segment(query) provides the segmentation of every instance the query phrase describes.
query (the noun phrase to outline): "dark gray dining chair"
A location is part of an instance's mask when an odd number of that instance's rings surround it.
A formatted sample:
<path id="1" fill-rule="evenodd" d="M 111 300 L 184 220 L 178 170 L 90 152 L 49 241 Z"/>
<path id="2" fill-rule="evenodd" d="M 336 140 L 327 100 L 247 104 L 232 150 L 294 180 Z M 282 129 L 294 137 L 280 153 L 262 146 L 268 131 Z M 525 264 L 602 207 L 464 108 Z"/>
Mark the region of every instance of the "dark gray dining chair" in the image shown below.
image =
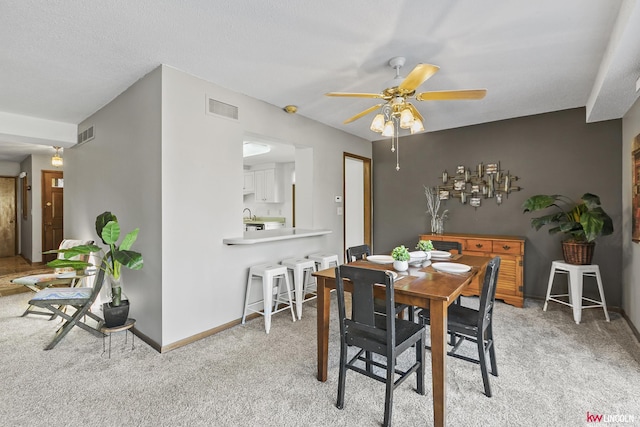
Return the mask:
<path id="1" fill-rule="evenodd" d="M 346 261 L 347 263 L 358 260 L 363 259 L 371 255 L 370 247 L 366 244 L 362 244 L 364 245 L 353 246 L 346 249 Z"/>
<path id="2" fill-rule="evenodd" d="M 492 396 L 488 375 L 486 357 L 488 352 L 491 368 L 491 375 L 498 376 L 494 345 L 492 316 L 495 303 L 496 286 L 500 264 L 500 257 L 494 257 L 487 266 L 480 298 L 479 309 L 468 308 L 462 305 L 450 305 L 448 309 L 448 332 L 454 336 L 453 348 L 447 354 L 451 356 L 480 365 L 483 381 L 485 394 L 488 398 Z M 468 341 L 476 343 L 479 357 L 476 359 L 456 353 L 464 341 Z M 430 323 L 430 314 L 428 309 L 423 309 L 418 312 L 421 324 L 426 325 Z"/>
<path id="3" fill-rule="evenodd" d="M 393 391 L 413 373 L 417 375 L 417 393 L 424 395 L 425 326 L 393 316 L 387 316 L 376 312 L 374 308 L 374 287 L 384 284 L 386 293 L 385 302 L 387 312 L 392 312 L 395 304 L 394 297 L 394 280 L 390 272 L 341 265 L 335 269 L 340 333 L 340 362 L 338 384 L 337 408 L 344 409 L 346 373 L 349 369 L 386 384 L 384 420 L 383 426 L 390 426 L 392 417 Z M 413 347 L 415 348 L 415 363 L 403 371 L 396 366 L 396 358 Z M 345 278 L 350 281 L 353 289 L 351 293 L 351 315 L 347 317 L 346 312 L 344 282 Z M 356 347 L 360 350 L 351 359 L 347 358 L 348 347 Z M 368 368 L 372 365 L 385 370 L 384 376 Z M 377 358 L 373 360 L 372 353 L 385 357 L 384 362 Z"/>
<path id="4" fill-rule="evenodd" d="M 360 245 L 347 248 L 346 253 L 346 263 L 351 262 L 363 259 L 371 255 L 370 247 L 366 244 L 362 244 L 364 245 Z M 401 304 L 395 304 L 395 311 L 396 315 L 402 313 L 405 309 L 409 309 L 409 320 L 414 320 L 414 307 L 409 305 Z M 375 302 L 377 312 L 382 313 L 386 313 L 386 309 L 383 300 L 376 299 Z"/>

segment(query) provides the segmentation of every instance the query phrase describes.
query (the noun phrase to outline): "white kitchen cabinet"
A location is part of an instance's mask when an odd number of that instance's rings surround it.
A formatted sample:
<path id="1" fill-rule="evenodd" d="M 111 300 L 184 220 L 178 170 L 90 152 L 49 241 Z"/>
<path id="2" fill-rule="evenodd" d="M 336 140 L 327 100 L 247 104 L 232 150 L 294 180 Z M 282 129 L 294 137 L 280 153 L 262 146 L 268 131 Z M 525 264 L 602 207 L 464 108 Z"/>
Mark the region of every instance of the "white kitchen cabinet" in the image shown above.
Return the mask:
<path id="1" fill-rule="evenodd" d="M 258 170 L 254 171 L 255 198 L 256 202 L 271 203 L 280 203 L 281 193 L 279 186 L 278 178 L 275 169 L 265 169 L 263 170 Z"/>
<path id="2" fill-rule="evenodd" d="M 245 170 L 244 175 L 243 194 L 255 193 L 255 181 L 254 172 L 252 171 L 246 171 Z"/>

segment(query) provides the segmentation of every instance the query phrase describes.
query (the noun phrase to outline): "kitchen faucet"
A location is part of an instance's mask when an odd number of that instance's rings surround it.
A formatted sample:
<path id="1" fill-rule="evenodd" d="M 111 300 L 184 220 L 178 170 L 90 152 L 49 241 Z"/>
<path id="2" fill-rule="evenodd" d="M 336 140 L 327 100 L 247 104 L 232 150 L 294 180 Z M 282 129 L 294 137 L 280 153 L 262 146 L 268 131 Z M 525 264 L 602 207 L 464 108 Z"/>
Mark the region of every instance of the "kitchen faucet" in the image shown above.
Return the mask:
<path id="1" fill-rule="evenodd" d="M 243 216 L 245 211 L 249 211 L 249 217 L 247 218 L 251 219 L 254 219 L 254 217 L 253 217 L 250 209 L 248 208 L 244 208 L 243 212 Z"/>

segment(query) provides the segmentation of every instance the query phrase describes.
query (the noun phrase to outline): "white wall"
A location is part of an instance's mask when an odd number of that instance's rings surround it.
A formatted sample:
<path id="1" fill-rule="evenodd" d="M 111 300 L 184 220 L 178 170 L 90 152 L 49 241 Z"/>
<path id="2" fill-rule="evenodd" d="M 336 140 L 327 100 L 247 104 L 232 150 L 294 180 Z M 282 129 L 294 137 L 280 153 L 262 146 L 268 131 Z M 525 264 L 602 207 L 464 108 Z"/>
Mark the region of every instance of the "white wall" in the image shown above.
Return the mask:
<path id="1" fill-rule="evenodd" d="M 623 309 L 636 329 L 640 331 L 640 244 L 632 242 L 631 238 L 632 220 L 632 163 L 631 154 L 633 147 L 633 140 L 640 132 L 640 98 L 623 118 L 623 142 L 622 171 L 623 229 L 622 233 L 623 241 L 623 288 L 622 293 Z"/>
<path id="2" fill-rule="evenodd" d="M 162 66 L 143 78 L 109 104 L 83 122 L 78 129 L 95 124 L 96 139 L 79 147 L 65 151 L 65 227 L 78 237 L 95 237 L 93 223 L 95 216 L 105 210 L 114 211 L 126 231 L 138 225 L 141 231 L 135 248 L 142 252 L 146 264 L 142 271 L 124 271 L 125 290 L 131 301 L 131 316 L 137 319 L 137 329 L 164 347 L 239 319 L 242 314 L 248 266 L 263 262 L 272 262 L 321 250 L 342 251 L 342 222 L 335 212 L 333 197 L 342 192 L 342 156 L 344 151 L 371 157 L 371 146 L 369 142 L 299 116 L 289 115 L 279 108 L 230 91 L 167 66 Z M 299 155 L 312 152 L 314 167 L 296 173 L 297 183 L 301 179 L 311 183 L 312 191 L 300 197 L 304 206 L 297 210 L 297 218 L 302 218 L 300 226 L 331 229 L 333 233 L 326 236 L 247 246 L 229 246 L 222 243 L 223 238 L 242 236 L 243 181 L 242 135 L 251 132 L 310 147 Z M 205 95 L 239 107 L 240 119 L 236 121 L 205 114 Z"/>
<path id="3" fill-rule="evenodd" d="M 371 146 L 369 142 L 304 118 L 287 114 L 282 109 L 230 91 L 167 66 L 163 68 L 163 165 L 162 169 L 163 257 L 163 345 L 168 344 L 236 320 L 242 316 L 248 266 L 264 262 L 277 262 L 285 258 L 325 250 L 341 253 L 342 241 L 342 222 L 335 212 L 333 197 L 342 192 L 342 156 L 344 150 L 370 157 Z M 247 132 L 263 135 L 279 141 L 311 147 L 313 154 L 313 174 L 310 194 L 305 195 L 316 209 L 305 214 L 298 210 L 296 219 L 306 226 L 331 229 L 333 233 L 326 236 L 247 246 L 228 246 L 221 243 L 224 238 L 241 236 L 244 228 L 239 216 L 243 209 L 243 174 L 242 137 Z M 240 108 L 238 121 L 205 114 L 205 95 Z M 296 164 L 297 186 L 301 175 Z"/>
<path id="4" fill-rule="evenodd" d="M 17 176 L 20 172 L 20 164 L 16 162 L 0 161 L 0 176 L 6 176 L 10 177 Z"/>
<path id="5" fill-rule="evenodd" d="M 132 302 L 130 316 L 137 319 L 136 328 L 156 342 L 161 344 L 162 334 L 162 284 L 161 135 L 161 69 L 158 68 L 137 82 L 100 110 L 79 125 L 79 131 L 94 125 L 95 138 L 78 147 L 65 150 L 65 235 L 80 239 L 93 239 L 98 244 L 102 244 L 95 231 L 95 217 L 105 211 L 110 211 L 117 216 L 124 234 L 137 227 L 141 229 L 133 249 L 143 253 L 144 267 L 141 271 L 123 270 L 124 291 Z"/>

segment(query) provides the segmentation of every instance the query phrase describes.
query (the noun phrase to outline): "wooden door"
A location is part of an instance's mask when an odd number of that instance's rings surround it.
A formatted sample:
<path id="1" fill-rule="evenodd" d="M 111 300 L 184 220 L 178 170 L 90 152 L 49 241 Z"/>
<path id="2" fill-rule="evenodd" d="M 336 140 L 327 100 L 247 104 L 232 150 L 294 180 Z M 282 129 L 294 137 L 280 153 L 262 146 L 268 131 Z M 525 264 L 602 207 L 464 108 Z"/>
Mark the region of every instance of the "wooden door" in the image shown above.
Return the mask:
<path id="1" fill-rule="evenodd" d="M 343 226 L 343 254 L 348 247 L 366 244 L 373 250 L 372 239 L 372 217 L 371 200 L 372 196 L 371 181 L 371 159 L 344 152 L 343 157 Z"/>
<path id="2" fill-rule="evenodd" d="M 42 237 L 43 235 L 42 248 L 43 252 L 58 248 L 63 238 L 63 171 L 42 171 Z M 56 256 L 54 253 L 49 255 L 43 255 L 43 262 L 47 262 L 53 260 Z"/>
<path id="3" fill-rule="evenodd" d="M 16 255 L 16 245 L 17 241 L 16 232 L 16 181 L 15 177 L 0 177 L 0 257 L 8 257 Z"/>

